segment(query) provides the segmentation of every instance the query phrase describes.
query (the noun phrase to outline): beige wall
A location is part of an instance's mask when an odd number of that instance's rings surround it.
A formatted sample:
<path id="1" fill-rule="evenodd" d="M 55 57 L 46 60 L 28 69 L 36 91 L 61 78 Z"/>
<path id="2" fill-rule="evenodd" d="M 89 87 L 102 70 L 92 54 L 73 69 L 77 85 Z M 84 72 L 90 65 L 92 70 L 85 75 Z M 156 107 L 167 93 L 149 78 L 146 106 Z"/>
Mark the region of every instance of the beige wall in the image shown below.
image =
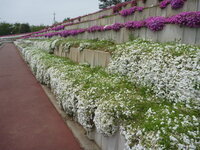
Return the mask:
<path id="1" fill-rule="evenodd" d="M 136 30 L 130 30 L 122 29 L 118 32 L 113 31 L 109 31 L 89 33 L 85 33 L 75 36 L 76 38 L 89 39 L 101 39 L 112 40 L 116 42 L 117 43 L 122 43 L 128 41 L 130 35 L 141 38 L 147 40 L 151 40 L 161 42 L 175 41 L 179 41 L 182 43 L 198 45 L 200 45 L 200 29 L 191 28 L 185 27 L 180 27 L 177 25 L 170 25 L 170 24 L 165 26 L 165 28 L 161 31 L 153 32 L 146 28 L 144 28 Z M 166 17 L 171 16 L 177 14 L 181 12 L 190 11 L 200 11 L 200 0 L 190 0 L 186 1 L 184 7 L 180 9 L 176 10 L 171 9 L 171 7 L 169 4 L 167 8 L 163 9 L 162 9 L 158 7 L 158 1 L 156 0 L 151 0 L 146 2 L 146 4 L 143 4 L 141 0 L 139 0 L 138 5 L 138 6 L 142 6 L 149 7 L 141 12 L 136 12 L 136 13 L 132 15 L 127 17 L 123 17 L 119 15 L 116 15 L 111 17 L 99 19 L 69 26 L 64 27 L 67 30 L 74 29 L 87 28 L 96 25 L 107 25 L 112 24 L 117 22 L 122 23 L 124 23 L 128 21 L 138 20 L 142 20 L 147 18 L 151 16 L 161 16 Z M 106 14 L 108 15 L 112 14 L 112 9 L 107 9 L 109 10 L 103 11 L 98 13 L 83 17 L 82 19 L 85 20 L 98 18 L 98 17 Z M 131 6 L 127 6 L 127 8 L 129 7 Z"/>
<path id="2" fill-rule="evenodd" d="M 63 57 L 66 57 L 70 59 L 75 62 L 83 64 L 88 64 L 92 67 L 100 66 L 105 67 L 107 66 L 111 57 L 111 54 L 108 52 L 101 51 L 95 50 L 84 49 L 84 50 L 80 52 L 78 48 L 71 47 L 69 52 L 66 52 L 64 47 L 62 45 L 58 47 L 60 48 L 55 49 L 54 52 L 55 55 Z"/>

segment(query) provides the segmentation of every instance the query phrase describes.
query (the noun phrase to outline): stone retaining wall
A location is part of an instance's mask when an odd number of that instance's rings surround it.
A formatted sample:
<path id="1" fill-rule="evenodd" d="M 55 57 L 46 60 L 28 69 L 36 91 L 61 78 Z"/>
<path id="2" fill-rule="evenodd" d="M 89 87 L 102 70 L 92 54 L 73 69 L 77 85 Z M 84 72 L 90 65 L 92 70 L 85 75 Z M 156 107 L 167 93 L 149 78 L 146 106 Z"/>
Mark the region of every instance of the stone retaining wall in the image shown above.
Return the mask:
<path id="1" fill-rule="evenodd" d="M 110 9 L 109 9 L 102 11 L 101 11 L 87 15 L 80 18 L 80 21 L 85 21 L 89 20 L 96 19 L 104 15 L 112 15 L 113 13 L 113 11 L 111 7 Z M 138 6 L 143 7 L 150 7 L 154 6 L 158 4 L 158 0 L 152 0 L 148 1 L 145 3 L 142 2 L 142 0 L 136 0 L 138 4 Z M 128 4 L 128 5 L 122 8 L 122 9 L 126 9 L 131 7 L 131 4 Z M 76 19 L 72 22 L 79 22 L 79 19 Z"/>
<path id="2" fill-rule="evenodd" d="M 107 25 L 112 24 L 117 22 L 122 23 L 124 23 L 128 21 L 137 21 L 145 19 L 151 16 L 159 16 L 168 17 L 177 14 L 181 12 L 192 11 L 200 11 L 200 0 L 189 0 L 185 2 L 184 7 L 176 10 L 171 9 L 171 6 L 169 5 L 165 8 L 163 9 L 159 8 L 157 1 L 158 0 L 150 0 L 152 1 L 147 1 L 145 5 L 141 2 L 137 5 L 140 6 L 145 6 L 146 8 L 141 12 L 136 12 L 132 15 L 125 17 L 123 17 L 119 15 L 115 15 L 111 17 L 99 19 L 98 18 L 103 15 L 112 15 L 112 9 L 106 10 L 96 14 L 94 14 L 81 18 L 81 21 L 86 21 L 88 22 L 85 22 L 65 27 L 66 30 L 72 29 L 83 28 L 87 28 L 96 25 Z M 87 21 L 88 20 L 93 20 L 93 21 Z M 94 20 L 92 19 L 96 19 L 98 20 Z M 129 7 L 131 6 L 126 6 Z"/>
<path id="3" fill-rule="evenodd" d="M 165 26 L 163 30 L 154 32 L 146 28 L 143 28 L 135 30 L 128 30 L 124 28 L 123 28 L 119 31 L 111 31 L 113 30 L 101 32 L 96 32 L 90 33 L 86 32 L 72 37 L 79 39 L 92 39 L 109 40 L 113 41 L 117 43 L 121 43 L 126 42 L 130 40 L 130 38 L 140 38 L 145 40 L 149 40 L 157 42 L 178 42 L 187 44 L 198 45 L 200 46 L 200 28 L 194 28 L 182 27 L 175 25 L 173 25 L 169 24 Z"/>
<path id="4" fill-rule="evenodd" d="M 119 130 L 115 135 L 108 137 L 107 137 L 97 132 L 96 128 L 95 130 L 92 131 L 87 134 L 88 138 L 95 141 L 98 146 L 103 150 L 124 150 L 125 148 L 125 141 L 124 136 L 122 136 L 119 132 Z"/>
<path id="5" fill-rule="evenodd" d="M 75 36 L 76 38 L 91 39 L 103 39 L 112 40 L 116 42 L 117 43 L 121 43 L 125 42 L 129 40 L 129 36 L 143 38 L 141 39 L 150 40 L 161 42 L 178 41 L 182 43 L 198 45 L 200 45 L 200 30 L 199 28 L 195 28 L 181 27 L 177 25 L 166 25 L 162 31 L 153 32 L 148 29 L 144 28 L 130 31 L 132 30 L 120 29 L 122 30 L 117 32 L 113 31 L 109 31 L 90 33 L 85 33 Z M 65 27 L 66 30 L 76 29 L 83 28 L 87 28 L 96 25 L 109 25 L 117 22 L 120 23 L 124 23 L 128 21 L 137 20 L 142 20 L 151 16 L 159 16 L 168 17 L 177 14 L 181 12 L 190 11 L 200 11 L 200 0 L 190 0 L 186 1 L 184 7 L 180 9 L 176 10 L 171 9 L 171 5 L 168 5 L 168 7 L 164 9 L 159 8 L 157 4 L 158 4 L 157 0 L 153 0 L 151 1 L 147 1 L 144 5 L 140 0 L 138 6 L 144 6 L 149 8 L 144 9 L 143 12 L 136 12 L 132 15 L 125 17 L 123 17 L 119 15 L 115 15 L 111 17 L 98 19 L 96 20 L 86 22 Z M 83 18 L 84 19 L 80 21 L 97 18 L 105 13 L 107 15 L 111 14 L 112 9 L 107 9 L 109 10 L 103 11 L 98 13 L 83 17 Z"/>
<path id="6" fill-rule="evenodd" d="M 60 46 L 54 50 L 54 54 L 58 56 L 65 57 L 66 57 L 70 59 L 75 62 L 83 64 L 88 64 L 92 67 L 99 66 L 106 67 L 108 64 L 111 57 L 111 54 L 108 52 L 101 51 L 95 50 L 83 49 L 85 50 L 81 51 L 77 48 L 72 47 L 67 53 L 65 49 L 62 45 Z"/>
<path id="7" fill-rule="evenodd" d="M 143 20 L 149 17 L 154 16 L 160 16 L 167 17 L 175 15 L 181 12 L 200 11 L 200 0 L 187 0 L 184 5 L 184 7 L 176 10 L 173 10 L 170 5 L 163 9 L 160 8 L 158 4 L 158 0 L 154 0 L 148 1 L 144 4 L 142 0 L 138 0 L 138 6 L 146 8 L 142 12 L 138 12 L 138 11 L 131 15 L 126 17 L 123 17 L 119 15 L 113 15 L 112 9 L 109 9 L 81 17 L 79 19 L 75 19 L 74 23 L 79 23 L 74 25 L 66 26 L 65 30 L 79 29 L 83 28 L 85 29 L 94 26 L 99 26 L 110 25 L 116 23 L 124 23 L 130 21 L 136 21 Z M 150 40 L 158 42 L 168 42 L 173 41 L 171 42 L 177 41 L 181 43 L 196 45 L 200 45 L 200 28 L 196 28 L 182 27 L 178 25 L 167 24 L 162 31 L 158 31 L 154 32 L 146 28 L 137 29 L 133 30 L 128 30 L 124 28 L 117 32 L 113 31 L 109 31 L 97 32 L 90 33 L 86 32 L 73 37 L 84 39 L 99 39 L 112 40 L 117 43 L 121 43 L 129 41 L 129 37 L 136 38 L 141 38 L 145 40 Z M 101 15 L 112 15 L 112 16 L 104 18 L 98 19 Z M 123 8 L 130 8 L 131 6 L 130 4 Z M 85 20 L 87 22 L 81 22 Z M 54 32 L 53 30 L 48 32 Z"/>

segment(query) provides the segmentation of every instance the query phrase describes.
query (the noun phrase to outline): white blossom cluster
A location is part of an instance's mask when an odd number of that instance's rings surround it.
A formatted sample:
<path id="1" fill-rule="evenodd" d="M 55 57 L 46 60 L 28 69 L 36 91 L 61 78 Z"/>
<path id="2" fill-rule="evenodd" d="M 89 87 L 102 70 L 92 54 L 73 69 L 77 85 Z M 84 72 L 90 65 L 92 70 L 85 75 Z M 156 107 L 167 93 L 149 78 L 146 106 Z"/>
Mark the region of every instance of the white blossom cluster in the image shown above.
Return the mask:
<path id="1" fill-rule="evenodd" d="M 123 126 L 122 125 L 120 130 L 122 135 L 124 135 L 125 138 L 127 142 L 126 143 L 126 149 L 129 150 L 141 150 L 154 149 L 158 150 L 167 149 L 190 150 L 194 150 L 199 149 L 200 145 L 200 128 L 199 126 L 200 120 L 193 115 L 192 115 L 177 113 L 177 110 L 170 110 L 169 106 L 164 106 L 163 110 L 161 111 L 156 110 L 156 108 L 150 108 L 146 111 L 145 115 L 144 126 L 133 127 L 130 123 L 130 125 Z M 150 131 L 150 128 L 154 128 L 154 131 Z M 167 142 L 165 144 L 161 143 L 163 142 Z"/>
<path id="2" fill-rule="evenodd" d="M 33 41 L 33 46 L 38 49 L 46 50 L 47 52 L 51 51 L 51 44 L 52 46 L 54 42 L 48 41 L 43 41 L 45 40 L 42 41 L 37 40 Z"/>
<path id="3" fill-rule="evenodd" d="M 159 144 L 160 132 L 154 133 L 156 132 L 148 132 L 146 133 L 143 128 L 143 130 L 141 130 L 138 128 L 133 128 L 130 126 L 126 126 L 126 128 L 121 127 L 121 134 L 125 136 L 125 138 L 127 141 L 125 147 L 126 150 L 146 150 L 150 148 L 151 149 L 161 150 L 165 148 L 163 146 Z"/>
<path id="4" fill-rule="evenodd" d="M 101 110 L 97 104 L 98 99 L 96 99 L 96 96 L 92 97 L 96 92 L 94 87 L 90 87 L 85 90 L 82 86 L 88 80 L 92 80 L 88 82 L 96 82 L 97 78 L 100 83 L 102 79 L 98 74 L 98 73 L 90 78 L 87 74 L 84 74 L 84 66 L 72 65 L 66 64 L 65 60 L 52 56 L 41 50 L 36 48 L 35 45 L 31 47 L 20 48 L 26 62 L 29 64 L 30 68 L 37 79 L 40 83 L 45 84 L 51 89 L 59 103 L 62 109 L 68 114 L 72 116 L 87 130 L 91 130 L 94 126 L 98 127 L 97 129 L 106 135 L 114 134 L 117 130 L 116 126 L 113 122 L 118 119 L 113 117 L 115 116 L 108 114 L 104 117 L 108 119 L 103 121 L 104 126 L 99 125 L 97 124 L 102 124 L 102 120 L 97 119 L 94 121 L 95 114 L 97 114 Z M 102 82 L 112 82 L 113 79 L 109 78 Z M 16 42 L 16 45 L 20 46 L 20 43 Z M 100 90 L 97 87 L 96 90 Z M 104 88 L 103 91 L 107 91 Z M 110 118 L 112 118 L 112 122 Z M 105 96 L 106 98 L 106 93 Z"/>
<path id="5" fill-rule="evenodd" d="M 45 50 L 46 51 L 50 53 L 54 53 L 53 52 L 56 47 L 56 43 L 61 40 L 59 39 L 54 39 L 46 40 L 40 39 L 42 40 L 35 39 L 33 40 L 19 40 L 22 45 L 24 44 L 28 46 L 32 46 L 36 48 L 37 49 Z"/>
<path id="6" fill-rule="evenodd" d="M 25 61 L 29 64 L 30 68 L 40 83 L 45 84 L 50 88 L 56 97 L 61 108 L 68 114 L 74 117 L 85 129 L 89 131 L 96 127 L 97 131 L 107 136 L 112 136 L 119 130 L 126 140 L 126 150 L 162 149 L 196 149 L 200 148 L 200 136 L 199 116 L 195 107 L 198 100 L 199 79 L 198 76 L 193 77 L 192 75 L 198 75 L 198 67 L 199 63 L 197 61 L 199 54 L 191 48 L 189 54 L 185 53 L 179 54 L 180 48 L 184 45 L 178 45 L 177 52 L 172 51 L 173 46 L 167 44 L 162 49 L 159 44 L 153 43 L 141 43 L 140 40 L 129 43 L 119 46 L 109 68 L 110 72 L 126 74 L 130 81 L 136 83 L 136 86 L 128 81 L 126 76 L 121 76 L 113 74 L 108 74 L 103 70 L 96 71 L 88 67 L 74 64 L 68 60 L 48 54 L 48 48 L 47 44 L 42 48 L 43 43 L 39 46 L 35 46 L 32 41 L 19 41 L 15 43 L 20 49 Z M 174 88 L 174 92 L 184 92 L 182 88 L 186 88 L 185 92 L 193 92 L 196 97 L 186 93 L 183 93 L 184 98 L 175 98 L 165 94 Z M 139 85 L 150 87 L 153 87 L 156 96 L 152 95 L 146 95 L 140 91 Z M 193 106 L 183 107 L 178 102 L 184 102 L 189 105 L 185 97 L 193 98 Z M 163 97 L 176 103 L 173 105 L 160 101 L 159 97 Z M 57 41 L 54 40 L 50 42 L 49 50 L 55 47 Z M 166 71 L 171 71 L 170 68 L 171 66 L 177 75 Z M 157 88 L 158 84 L 161 91 L 166 88 L 162 95 Z M 141 75 L 141 77 L 136 77 L 133 75 Z M 171 80 L 171 85 L 166 82 Z M 184 87 L 179 87 L 182 82 Z M 156 51 L 164 51 L 160 53 L 156 53 Z M 184 77 L 185 83 L 181 78 Z M 168 51 L 163 49 L 167 47 Z M 161 77 L 165 78 L 159 81 Z M 157 45 L 157 49 L 153 46 Z M 194 82 L 195 88 L 192 86 Z"/>
<path id="7" fill-rule="evenodd" d="M 90 43 L 81 43 L 78 49 L 80 52 L 82 51 L 90 45 Z"/>
<path id="8" fill-rule="evenodd" d="M 68 52 L 66 53 L 70 52 L 71 44 L 69 43 L 65 43 L 63 46 L 65 52 Z"/>
<path id="9" fill-rule="evenodd" d="M 63 61 L 50 56 L 49 55 L 49 59 L 45 59 L 45 61 L 42 61 L 44 56 L 45 57 L 47 56 L 47 53 L 44 52 L 38 53 L 38 49 L 34 50 L 35 46 L 34 47 L 22 48 L 21 49 L 21 53 L 23 54 L 25 61 L 29 64 L 30 68 L 37 79 L 40 83 L 45 84 L 50 87 L 50 88 L 56 97 L 57 100 L 60 105 L 66 113 L 73 116 L 76 115 L 77 103 L 77 98 L 76 93 L 79 89 L 79 87 L 73 85 L 73 81 L 70 81 L 70 77 L 67 81 L 65 78 L 66 77 L 68 72 L 66 70 L 71 69 L 70 66 L 64 66 Z M 79 73 L 75 69 L 73 73 Z M 63 69 L 64 70 L 66 71 L 64 73 Z M 19 46 L 17 43 L 16 44 Z"/>
<path id="10" fill-rule="evenodd" d="M 154 42 L 147 42 L 140 40 L 135 40 L 123 45 L 118 45 L 117 49 L 114 56 L 111 61 L 109 65 L 108 70 L 113 73 L 119 73 L 128 76 L 129 80 L 134 83 L 138 85 L 146 86 L 152 88 L 157 97 L 161 97 L 173 102 L 181 102 L 185 104 L 189 107 L 194 107 L 200 109 L 200 49 L 197 47 L 188 46 L 183 44 L 173 44 L 175 45 L 152 43 Z"/>

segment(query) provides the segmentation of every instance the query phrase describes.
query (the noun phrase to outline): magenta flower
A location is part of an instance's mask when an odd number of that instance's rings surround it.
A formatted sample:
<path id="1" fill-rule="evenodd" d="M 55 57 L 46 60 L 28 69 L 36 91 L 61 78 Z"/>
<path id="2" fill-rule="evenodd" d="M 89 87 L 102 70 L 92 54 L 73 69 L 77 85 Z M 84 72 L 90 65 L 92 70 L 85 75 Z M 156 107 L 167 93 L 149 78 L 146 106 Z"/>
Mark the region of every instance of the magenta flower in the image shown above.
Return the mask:
<path id="1" fill-rule="evenodd" d="M 131 15 L 137 11 L 142 12 L 144 8 L 145 7 L 137 7 L 135 6 L 128 9 L 125 9 L 119 12 L 120 15 L 125 17 Z"/>
<path id="2" fill-rule="evenodd" d="M 63 30 L 65 26 L 63 25 L 59 25 L 61 26 L 53 27 L 51 30 L 57 31 L 60 30 Z"/>
<path id="3" fill-rule="evenodd" d="M 172 9 L 178 9 L 183 7 L 185 1 L 183 0 L 171 0 L 170 4 L 171 4 Z"/>
<path id="4" fill-rule="evenodd" d="M 85 32 L 87 30 L 83 29 L 78 29 L 76 30 L 66 30 L 59 32 L 57 32 L 61 37 L 74 36 Z"/>
<path id="5" fill-rule="evenodd" d="M 103 31 L 104 29 L 104 27 L 102 26 L 95 26 L 97 25 L 90 27 L 86 30 L 89 32 Z"/>
<path id="6" fill-rule="evenodd" d="M 161 1 L 159 5 L 161 7 L 159 8 L 163 8 L 162 9 L 167 7 L 168 4 L 170 4 L 172 8 L 173 9 L 177 9 L 182 8 L 185 2 L 185 0 L 165 0 Z"/>
<path id="7" fill-rule="evenodd" d="M 112 25 L 108 25 L 104 26 L 104 31 L 111 30 L 117 31 L 124 27 L 124 24 L 122 23 L 116 23 Z"/>
<path id="8" fill-rule="evenodd" d="M 120 15 L 125 17 L 126 16 L 133 14 L 136 10 L 136 7 L 131 7 L 131 8 L 123 10 L 119 12 Z"/>
<path id="9" fill-rule="evenodd" d="M 163 29 L 165 25 L 166 22 L 164 17 L 156 16 L 158 17 L 151 17 L 146 19 L 145 22 L 146 27 L 153 31 L 158 31 Z"/>
<path id="10" fill-rule="evenodd" d="M 164 0 L 159 3 L 159 7 L 162 9 L 167 7 L 168 4 L 170 4 L 171 0 Z"/>
<path id="11" fill-rule="evenodd" d="M 137 7 L 137 9 L 136 7 L 137 11 L 142 12 L 144 9 L 144 7 Z"/>
<path id="12" fill-rule="evenodd" d="M 111 30 L 112 30 L 112 25 L 108 25 L 104 26 L 104 31 Z"/>
<path id="13" fill-rule="evenodd" d="M 200 11 L 196 12 L 183 12 L 174 16 L 168 18 L 167 21 L 168 23 L 182 25 L 180 26 L 185 26 L 193 28 L 199 28 L 200 26 Z"/>
<path id="14" fill-rule="evenodd" d="M 117 31 L 124 27 L 124 24 L 120 23 L 116 23 L 112 25 L 112 30 Z"/>
<path id="15" fill-rule="evenodd" d="M 142 27 L 144 27 L 145 23 L 145 21 L 130 21 L 125 23 L 125 28 L 128 29 L 138 29 Z"/>

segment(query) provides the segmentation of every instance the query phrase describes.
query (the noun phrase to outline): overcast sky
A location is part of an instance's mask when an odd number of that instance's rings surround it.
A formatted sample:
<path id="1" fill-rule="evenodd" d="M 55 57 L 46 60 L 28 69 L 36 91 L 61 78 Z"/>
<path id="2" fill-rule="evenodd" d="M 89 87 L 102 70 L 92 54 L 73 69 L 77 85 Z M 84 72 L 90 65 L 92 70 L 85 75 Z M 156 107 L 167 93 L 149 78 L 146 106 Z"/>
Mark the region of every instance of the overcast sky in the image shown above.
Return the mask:
<path id="1" fill-rule="evenodd" d="M 53 14 L 55 11 L 56 15 L 56 21 L 61 22 L 65 18 L 69 17 L 71 18 L 76 17 L 97 11 L 99 10 L 98 7 L 99 1 L 97 0 L 0 0 L 0 22 L 5 21 L 5 22 L 14 23 L 18 22 L 21 23 L 28 23 L 32 25 L 38 25 L 42 24 L 47 25 L 51 25 L 53 21 Z"/>

